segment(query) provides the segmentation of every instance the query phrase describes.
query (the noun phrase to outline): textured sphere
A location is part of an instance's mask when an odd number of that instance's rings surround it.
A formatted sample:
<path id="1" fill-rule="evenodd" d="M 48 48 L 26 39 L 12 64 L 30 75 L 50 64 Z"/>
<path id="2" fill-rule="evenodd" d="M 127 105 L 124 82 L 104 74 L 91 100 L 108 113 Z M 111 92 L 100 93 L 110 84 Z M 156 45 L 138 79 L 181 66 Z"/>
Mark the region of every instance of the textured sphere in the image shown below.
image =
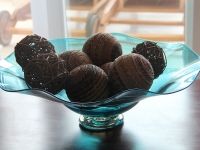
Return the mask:
<path id="1" fill-rule="evenodd" d="M 151 64 L 153 68 L 154 72 L 154 78 L 156 78 L 161 74 L 162 74 L 165 69 L 165 68 L 167 64 L 167 62 L 166 57 L 164 52 L 163 49 L 154 42 L 148 41 L 141 43 L 136 46 L 136 48 L 133 48 L 133 53 L 137 53 L 143 55 Z"/>
<path id="2" fill-rule="evenodd" d="M 42 37 L 35 34 L 33 35 L 29 35 L 25 37 L 18 43 L 16 45 L 14 48 L 15 49 L 14 53 L 15 52 L 16 61 L 22 68 L 23 69 L 25 68 L 28 62 L 29 61 L 37 57 L 38 57 L 39 54 L 48 53 L 55 53 L 55 50 L 53 45 L 46 39 Z"/>
<path id="3" fill-rule="evenodd" d="M 45 52 L 47 47 L 47 49 L 52 49 L 55 53 L 54 47 L 47 39 L 36 34 L 32 35 L 28 35 L 22 39 L 19 43 L 27 45 L 35 49 L 39 52 Z"/>
<path id="4" fill-rule="evenodd" d="M 108 33 L 98 33 L 93 35 L 84 43 L 82 51 L 86 53 L 91 59 L 94 65 L 100 66 L 108 62 L 112 62 L 113 61 L 122 54 L 122 50 L 121 46 L 119 42 L 115 37 Z"/>
<path id="5" fill-rule="evenodd" d="M 109 62 L 104 64 L 100 67 L 100 68 L 104 70 L 104 72 L 108 75 L 111 67 L 113 63 L 114 62 Z"/>
<path id="6" fill-rule="evenodd" d="M 132 53 L 134 54 L 128 54 L 118 57 L 114 62 L 109 73 L 109 81 L 111 88 L 111 96 L 119 93 L 125 90 L 129 89 L 138 88 L 142 89 L 147 90 L 151 87 L 152 83 L 153 83 L 154 75 L 153 69 L 149 61 L 144 57 L 142 55 L 136 54 Z"/>
<path id="7" fill-rule="evenodd" d="M 70 72 L 68 77 L 66 81 L 66 91 L 67 95 L 71 101 L 76 102 L 90 102 L 99 101 L 104 99 L 107 98 L 110 92 L 110 89 L 108 83 L 108 77 L 104 71 L 100 68 L 94 65 L 90 64 L 85 64 L 87 65 L 82 65 L 77 67 Z"/>
<path id="8" fill-rule="evenodd" d="M 64 60 L 65 60 L 66 66 L 66 68 L 69 72 L 75 68 L 81 65 L 88 64 L 92 64 L 92 62 L 90 58 L 89 58 L 87 54 L 79 50 L 68 50 L 66 51 L 65 51 L 58 55 L 59 57 L 60 58 Z"/>
<path id="9" fill-rule="evenodd" d="M 53 94 L 57 94 L 58 93 L 63 89 L 64 89 L 65 81 L 69 73 L 68 72 L 65 68 L 65 64 L 63 60 L 59 59 L 58 59 L 57 55 L 50 53 L 52 54 L 40 54 L 37 58 L 30 60 L 24 70 L 24 75 L 25 81 L 30 88 L 36 88 L 44 90 L 49 92 Z"/>

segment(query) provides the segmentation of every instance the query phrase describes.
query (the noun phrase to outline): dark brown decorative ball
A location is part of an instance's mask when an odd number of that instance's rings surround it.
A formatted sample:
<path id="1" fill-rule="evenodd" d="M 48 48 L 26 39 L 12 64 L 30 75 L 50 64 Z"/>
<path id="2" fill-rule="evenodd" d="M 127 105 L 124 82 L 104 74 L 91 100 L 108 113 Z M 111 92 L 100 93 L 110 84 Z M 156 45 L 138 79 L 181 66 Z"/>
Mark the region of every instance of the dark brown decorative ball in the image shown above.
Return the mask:
<path id="1" fill-rule="evenodd" d="M 15 51 L 16 62 L 22 67 L 23 70 L 25 68 L 28 62 L 29 61 L 37 57 L 38 57 L 39 54 L 48 53 L 55 53 L 55 50 L 53 45 L 46 39 L 35 34 L 33 35 L 29 35 L 24 38 L 14 47 Z"/>
<path id="2" fill-rule="evenodd" d="M 32 35 L 28 35 L 22 39 L 19 43 L 27 45 L 37 50 L 39 51 L 37 52 L 45 52 L 47 47 L 47 49 L 52 49 L 55 53 L 54 47 L 47 39 L 36 34 Z"/>
<path id="3" fill-rule="evenodd" d="M 109 81 L 111 88 L 111 96 L 119 93 L 125 90 L 129 89 L 138 88 L 142 89 L 147 90 L 151 87 L 152 83 L 153 83 L 154 75 L 153 69 L 150 63 L 146 58 L 139 54 L 131 53 L 133 54 L 129 54 L 123 55 L 121 56 L 116 59 L 111 67 L 109 74 Z"/>
<path id="4" fill-rule="evenodd" d="M 58 93 L 63 89 L 64 89 L 64 84 L 67 77 L 69 73 L 68 72 L 65 68 L 65 64 L 64 60 L 58 59 L 58 57 L 56 54 L 50 53 L 52 54 L 40 54 L 37 58 L 30 60 L 24 70 L 24 75 L 25 81 L 27 84 L 29 88 L 35 88 L 44 90 L 49 92 L 53 94 L 57 94 Z"/>
<path id="5" fill-rule="evenodd" d="M 92 62 L 90 58 L 89 58 L 87 54 L 79 50 L 69 50 L 65 51 L 58 55 L 58 57 L 64 60 L 65 60 L 66 66 L 66 68 L 69 72 L 75 68 L 81 65 L 88 64 L 92 64 Z"/>
<path id="6" fill-rule="evenodd" d="M 100 67 L 100 68 L 104 70 L 107 75 L 108 75 L 111 67 L 113 63 L 114 62 L 109 62 L 104 64 Z"/>
<path id="7" fill-rule="evenodd" d="M 113 61 L 122 54 L 122 48 L 118 40 L 112 35 L 108 33 L 98 33 L 93 35 L 84 43 L 82 51 L 86 53 L 91 59 L 94 65 L 100 66 L 108 62 L 112 62 Z"/>
<path id="8" fill-rule="evenodd" d="M 154 78 L 156 78 L 161 74 L 162 74 L 165 69 L 165 68 L 167 64 L 167 60 L 164 52 L 163 49 L 154 42 L 148 41 L 141 43 L 136 46 L 136 48 L 133 48 L 132 54 L 133 53 L 137 53 L 143 55 L 151 64 L 153 68 L 154 72 Z"/>
<path id="9" fill-rule="evenodd" d="M 102 100 L 108 97 L 110 90 L 108 83 L 108 78 L 105 72 L 100 68 L 94 65 L 90 64 L 85 64 L 87 65 L 82 65 L 77 67 L 70 72 L 68 77 L 66 81 L 66 92 L 69 99 L 74 102 L 93 102 Z"/>

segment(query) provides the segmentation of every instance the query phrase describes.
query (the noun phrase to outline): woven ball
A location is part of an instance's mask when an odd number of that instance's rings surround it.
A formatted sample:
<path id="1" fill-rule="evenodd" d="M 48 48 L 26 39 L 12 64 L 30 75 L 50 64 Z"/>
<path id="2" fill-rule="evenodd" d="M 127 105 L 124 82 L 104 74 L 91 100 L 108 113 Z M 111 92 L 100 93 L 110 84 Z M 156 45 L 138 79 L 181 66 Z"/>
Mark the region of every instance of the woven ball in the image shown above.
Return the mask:
<path id="1" fill-rule="evenodd" d="M 147 90 L 151 87 L 152 83 L 153 83 L 154 75 L 153 69 L 150 63 L 146 58 L 141 55 L 133 53 L 134 54 L 128 54 L 121 56 L 116 59 L 111 67 L 109 74 L 109 80 L 111 88 L 111 96 L 119 93 L 125 90 L 130 89 L 137 88 Z"/>
<path id="2" fill-rule="evenodd" d="M 85 64 L 87 65 L 82 65 L 77 67 L 70 72 L 68 77 L 66 81 L 66 93 L 69 99 L 74 102 L 93 102 L 102 100 L 108 97 L 110 90 L 108 83 L 108 78 L 106 74 L 103 70 L 96 66 L 91 64 Z"/>
<path id="3" fill-rule="evenodd" d="M 133 48 L 132 54 L 133 53 L 137 53 L 143 55 L 151 64 L 153 68 L 154 72 L 154 78 L 156 78 L 161 74 L 162 74 L 165 69 L 167 64 L 167 60 L 164 52 L 163 49 L 154 42 L 148 41 L 141 43 L 136 46 L 136 48 Z"/>
<path id="4" fill-rule="evenodd" d="M 113 61 L 122 54 L 122 48 L 119 42 L 115 37 L 108 33 L 97 33 L 88 38 L 88 40 L 84 43 L 82 51 L 86 53 L 91 59 L 94 65 L 100 66 L 108 62 L 112 62 Z"/>
<path id="5" fill-rule="evenodd" d="M 58 55 L 58 57 L 64 60 L 65 60 L 66 66 L 66 68 L 69 72 L 75 68 L 81 65 L 88 64 L 92 64 L 92 63 L 91 59 L 87 56 L 87 54 L 79 50 L 69 50 L 65 51 Z"/>
<path id="6" fill-rule="evenodd" d="M 100 67 L 100 68 L 104 70 L 104 72 L 108 75 L 111 67 L 113 63 L 114 62 L 109 62 L 104 64 Z"/>
<path id="7" fill-rule="evenodd" d="M 58 59 L 57 55 L 56 55 L 52 53 L 50 54 L 40 54 L 37 58 L 30 60 L 24 70 L 24 75 L 25 81 L 27 84 L 29 88 L 35 88 L 44 90 L 49 92 L 53 94 L 57 94 L 58 93 L 63 89 L 64 89 L 64 84 L 67 77 L 69 73 L 68 72 L 65 68 L 65 64 L 64 60 Z"/>
<path id="8" fill-rule="evenodd" d="M 28 35 L 22 39 L 19 43 L 23 44 L 28 45 L 31 47 L 32 47 L 40 52 L 45 52 L 47 48 L 48 49 L 52 49 L 55 53 L 54 47 L 47 39 L 36 34 L 32 35 Z"/>
<path id="9" fill-rule="evenodd" d="M 46 39 L 35 34 L 33 35 L 29 35 L 24 38 L 14 47 L 15 51 L 16 62 L 22 67 L 23 70 L 25 68 L 28 62 L 29 61 L 37 57 L 38 57 L 39 54 L 48 53 L 55 53 L 55 50 L 53 45 Z"/>

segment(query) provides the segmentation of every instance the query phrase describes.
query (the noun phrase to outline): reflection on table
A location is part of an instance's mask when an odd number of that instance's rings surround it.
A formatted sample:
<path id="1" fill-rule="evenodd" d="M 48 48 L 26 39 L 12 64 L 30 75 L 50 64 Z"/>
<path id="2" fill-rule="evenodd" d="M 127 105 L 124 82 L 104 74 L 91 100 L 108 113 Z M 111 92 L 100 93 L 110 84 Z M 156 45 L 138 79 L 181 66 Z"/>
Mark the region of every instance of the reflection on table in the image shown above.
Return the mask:
<path id="1" fill-rule="evenodd" d="M 189 88 L 174 94 L 149 98 L 141 102 L 133 108 L 124 114 L 124 124 L 110 131 L 94 132 L 87 131 L 79 127 L 78 121 L 79 115 L 73 112 L 61 104 L 44 98 L 39 98 L 34 96 L 21 94 L 13 92 L 6 92 L 0 89 L 0 149 L 18 150 L 25 149 L 37 150 L 39 149 L 43 150 L 84 149 L 125 149 L 123 150 L 132 149 L 140 150 L 153 149 L 173 149 L 177 150 L 182 149 L 198 149 L 200 146 L 199 140 L 200 136 L 200 132 L 199 128 L 200 124 L 200 103 L 199 99 L 200 95 L 199 90 L 200 84 L 200 80 L 196 80 Z"/>

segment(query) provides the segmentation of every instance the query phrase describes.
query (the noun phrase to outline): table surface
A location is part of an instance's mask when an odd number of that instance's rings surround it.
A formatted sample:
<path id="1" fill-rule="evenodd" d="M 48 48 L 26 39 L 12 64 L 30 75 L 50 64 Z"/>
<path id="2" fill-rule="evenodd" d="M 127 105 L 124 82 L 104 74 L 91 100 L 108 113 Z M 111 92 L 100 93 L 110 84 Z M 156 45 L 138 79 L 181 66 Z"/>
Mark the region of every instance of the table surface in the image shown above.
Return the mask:
<path id="1" fill-rule="evenodd" d="M 62 104 L 43 98 L 12 92 L 6 92 L 0 89 L 0 150 L 73 150 L 77 149 L 106 150 L 114 149 L 135 150 L 199 150 L 200 148 L 200 81 L 198 78 L 191 86 L 184 90 L 173 94 L 149 98 L 143 101 L 142 101 L 130 110 L 124 113 L 124 124 L 110 131 L 94 132 L 84 130 L 80 128 L 78 120 L 79 115 L 71 111 Z"/>

